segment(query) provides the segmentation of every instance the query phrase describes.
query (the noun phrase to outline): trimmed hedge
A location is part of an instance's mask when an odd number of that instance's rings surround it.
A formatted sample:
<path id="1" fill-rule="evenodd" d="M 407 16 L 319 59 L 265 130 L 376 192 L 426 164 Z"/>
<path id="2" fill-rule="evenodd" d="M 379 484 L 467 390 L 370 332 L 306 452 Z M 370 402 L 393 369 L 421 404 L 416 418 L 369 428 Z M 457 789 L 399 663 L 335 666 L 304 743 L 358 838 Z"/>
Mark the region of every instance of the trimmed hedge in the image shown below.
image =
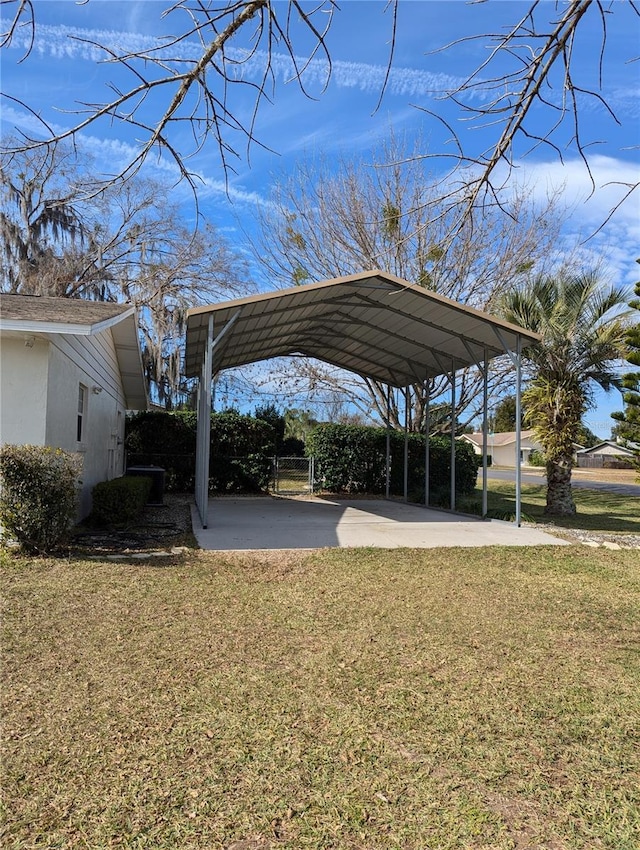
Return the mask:
<path id="1" fill-rule="evenodd" d="M 315 457 L 315 481 L 324 489 L 334 492 L 383 494 L 386 487 L 386 454 L 387 432 L 385 428 L 332 424 L 318 425 L 307 439 L 307 453 Z M 450 471 L 451 443 L 448 437 L 434 436 L 429 438 L 429 484 L 433 502 L 437 501 L 440 493 L 448 493 L 450 488 Z M 478 458 L 470 444 L 456 440 L 455 450 L 456 464 L 456 492 L 461 495 L 469 494 L 475 489 L 478 469 Z M 424 493 L 425 445 L 424 435 L 408 434 L 408 489 L 410 493 Z M 390 489 L 392 494 L 400 495 L 404 488 L 404 434 L 397 431 L 389 431 L 391 464 Z"/>
<path id="2" fill-rule="evenodd" d="M 270 479 L 275 433 L 273 426 L 267 422 L 230 410 L 211 414 L 210 459 L 210 490 L 215 493 L 243 492 L 258 493 L 267 489 Z M 190 492 L 195 487 L 195 467 L 197 416 L 195 412 L 187 411 L 169 412 L 149 411 L 134 415 L 127 420 L 126 450 L 129 465 L 153 465 L 165 469 L 165 489 L 170 492 Z"/>
<path id="3" fill-rule="evenodd" d="M 92 506 L 91 521 L 100 525 L 119 525 L 134 520 L 141 514 L 147 502 L 152 484 L 151 478 L 146 476 L 123 476 L 107 481 L 101 482 L 94 486 L 92 490 L 93 502 Z"/>
<path id="4" fill-rule="evenodd" d="M 8 536 L 15 538 L 26 552 L 32 554 L 47 554 L 58 548 L 65 540 L 77 514 L 79 477 L 82 469 L 82 458 L 58 448 L 27 445 L 5 445 L 0 450 L 0 522 Z"/>
<path id="5" fill-rule="evenodd" d="M 316 480 L 323 488 L 335 492 L 381 494 L 385 492 L 386 475 L 385 466 L 387 429 L 362 426 L 324 424 L 316 427 L 307 440 L 306 453 L 316 457 Z M 211 415 L 211 454 L 209 476 L 211 493 L 263 493 L 269 486 L 275 433 L 270 423 L 231 410 Z M 128 419 L 126 444 L 129 465 L 154 465 L 165 469 L 165 490 L 170 491 L 192 491 L 194 487 L 197 418 L 194 412 L 143 412 Z M 434 503 L 440 491 L 448 495 L 450 486 L 450 440 L 446 437 L 430 437 L 430 489 Z M 478 459 L 469 443 L 456 440 L 456 492 L 461 495 L 472 493 L 476 484 Z M 424 493 L 424 435 L 409 434 L 409 492 Z M 391 493 L 403 493 L 404 433 L 391 430 Z"/>

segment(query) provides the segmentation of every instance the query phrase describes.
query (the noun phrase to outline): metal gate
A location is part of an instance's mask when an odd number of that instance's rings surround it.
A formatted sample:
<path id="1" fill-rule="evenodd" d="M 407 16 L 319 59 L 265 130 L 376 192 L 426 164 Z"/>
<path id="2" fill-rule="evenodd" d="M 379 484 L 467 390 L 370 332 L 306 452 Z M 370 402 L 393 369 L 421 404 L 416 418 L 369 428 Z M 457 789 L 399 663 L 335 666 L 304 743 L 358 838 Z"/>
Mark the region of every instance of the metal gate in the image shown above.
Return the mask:
<path id="1" fill-rule="evenodd" d="M 274 459 L 274 493 L 288 495 L 313 493 L 314 459 L 301 457 L 279 457 Z"/>

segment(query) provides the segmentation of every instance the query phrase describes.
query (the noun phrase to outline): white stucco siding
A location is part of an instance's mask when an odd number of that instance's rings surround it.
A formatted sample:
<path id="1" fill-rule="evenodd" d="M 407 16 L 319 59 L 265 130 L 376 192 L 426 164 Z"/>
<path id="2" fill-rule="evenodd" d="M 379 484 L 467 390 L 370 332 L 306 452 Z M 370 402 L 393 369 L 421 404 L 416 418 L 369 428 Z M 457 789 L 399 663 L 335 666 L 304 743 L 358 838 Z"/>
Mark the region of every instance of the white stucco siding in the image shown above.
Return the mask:
<path id="1" fill-rule="evenodd" d="M 91 510 L 91 490 L 96 483 L 118 476 L 123 473 L 123 449 L 125 400 L 117 363 L 117 358 L 111 332 L 108 330 L 95 336 L 51 335 L 51 355 L 49 361 L 49 382 L 46 443 L 82 454 L 83 460 L 81 514 L 85 515 Z M 81 441 L 77 441 L 78 400 L 80 384 L 86 388 Z"/>
<path id="2" fill-rule="evenodd" d="M 0 441 L 4 444 L 21 444 L 44 445 L 46 440 L 47 383 L 48 374 L 49 342 L 41 337 L 32 337 L 33 345 L 29 347 L 25 345 L 25 334 L 3 334 L 0 340 Z"/>
<path id="3" fill-rule="evenodd" d="M 492 446 L 491 441 L 491 436 L 488 439 L 488 452 L 492 457 L 493 465 L 508 467 L 515 467 L 516 463 L 515 442 L 507 444 L 503 446 Z M 527 464 L 531 450 L 536 450 L 540 451 L 540 445 L 529 438 L 523 438 L 521 442 L 522 462 Z"/>
<path id="4" fill-rule="evenodd" d="M 515 444 L 511 444 L 506 446 L 498 446 L 492 447 L 489 440 L 488 448 L 488 452 L 491 456 L 493 465 L 498 466 L 515 467 Z"/>

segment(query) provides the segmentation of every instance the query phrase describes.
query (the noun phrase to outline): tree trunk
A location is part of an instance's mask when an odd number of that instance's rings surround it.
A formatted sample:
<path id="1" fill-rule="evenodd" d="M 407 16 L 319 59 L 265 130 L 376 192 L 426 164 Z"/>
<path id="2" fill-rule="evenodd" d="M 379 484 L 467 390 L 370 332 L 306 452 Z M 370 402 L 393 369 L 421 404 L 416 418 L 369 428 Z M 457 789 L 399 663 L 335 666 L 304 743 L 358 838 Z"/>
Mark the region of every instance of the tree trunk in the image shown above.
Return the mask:
<path id="1" fill-rule="evenodd" d="M 576 507 L 572 496 L 571 477 L 573 458 L 570 456 L 561 458 L 555 461 L 547 461 L 546 465 L 547 485 L 547 497 L 544 515 L 561 516 L 573 516 L 576 512 Z"/>

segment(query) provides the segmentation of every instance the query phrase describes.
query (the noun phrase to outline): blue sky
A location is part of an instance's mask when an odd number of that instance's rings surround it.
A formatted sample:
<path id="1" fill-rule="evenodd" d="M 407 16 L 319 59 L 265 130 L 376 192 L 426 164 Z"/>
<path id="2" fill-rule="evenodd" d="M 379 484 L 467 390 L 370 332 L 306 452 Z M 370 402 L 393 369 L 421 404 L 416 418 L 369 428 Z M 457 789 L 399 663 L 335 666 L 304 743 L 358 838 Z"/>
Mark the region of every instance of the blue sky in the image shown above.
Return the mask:
<path id="1" fill-rule="evenodd" d="M 390 12 L 383 0 L 345 0 L 337 13 L 328 39 L 333 65 L 333 77 L 324 93 L 325 66 L 319 59 L 310 67 L 306 82 L 315 99 L 305 98 L 293 82 L 287 82 L 291 66 L 285 55 L 276 58 L 276 83 L 272 104 L 262 103 L 255 134 L 273 153 L 254 145 L 248 163 L 241 140 L 237 140 L 240 157 L 226 187 L 216 147 L 210 145 L 189 162 L 202 178 L 201 211 L 233 240 L 241 225 L 250 231 L 256 205 L 267 201 L 271 185 L 302 159 L 320 154 L 324 157 L 358 156 L 364 158 L 392 132 L 426 138 L 433 149 L 445 149 L 442 128 L 416 106 L 435 111 L 456 126 L 470 149 L 481 151 L 490 139 L 486 131 L 463 124 L 456 108 L 433 93 L 461 81 L 487 54 L 486 41 L 475 41 L 436 53 L 432 52 L 460 36 L 499 31 L 520 18 L 529 4 L 496 0 L 472 4 L 459 0 L 402 0 L 399 10 L 397 41 L 392 73 L 383 101 L 376 111 L 388 55 L 391 26 Z M 69 127 L 75 102 L 107 100 L 109 81 L 124 85 L 124 78 L 113 65 L 96 63 L 96 50 L 68 39 L 71 34 L 129 49 L 150 45 L 156 36 L 177 30 L 181 23 L 179 12 L 159 20 L 169 0 L 91 0 L 82 6 L 72 0 L 34 0 L 38 37 L 30 57 L 18 64 L 23 52 L 19 38 L 2 54 L 2 91 L 23 100 L 58 128 Z M 562 186 L 573 211 L 565 229 L 568 245 L 592 234 L 624 191 L 613 183 L 640 180 L 640 61 L 631 62 L 640 52 L 640 21 L 628 3 L 619 0 L 609 6 L 607 45 L 601 94 L 622 122 L 618 126 L 596 100 L 581 99 L 583 138 L 590 143 L 590 161 L 598 191 L 588 200 L 591 182 L 571 143 L 572 127 L 561 128 L 557 138 L 565 153 L 564 166 L 548 149 L 538 149 L 519 162 L 520 171 L 544 193 L 549 185 Z M 630 199 L 597 235 L 582 246 L 585 261 L 603 259 L 612 278 L 631 285 L 638 277 L 635 259 L 640 255 L 640 192 Z M 81 139 L 105 172 L 123 163 L 136 139 L 127 126 L 106 123 L 89 128 Z M 599 86 L 596 56 L 601 42 L 598 16 L 589 12 L 582 23 L 574 54 L 575 81 L 586 88 Z M 2 133 L 33 129 L 33 120 L 24 109 L 3 101 Z M 587 417 L 593 431 L 606 437 L 610 429 L 609 411 L 619 408 L 618 397 L 604 398 Z M 550 111 L 538 108 L 531 115 L 532 127 L 545 134 L 550 122 Z M 149 174 L 173 181 L 171 164 L 148 163 Z M 239 91 L 233 104 L 239 116 L 247 115 L 252 103 Z M 188 189 L 177 187 L 176 194 L 184 193 L 185 214 L 189 216 Z M 171 141 L 188 151 L 189 140 L 176 135 Z M 545 2 L 550 18 L 555 14 L 556 3 Z M 309 45 L 303 40 L 296 42 L 299 54 Z"/>

